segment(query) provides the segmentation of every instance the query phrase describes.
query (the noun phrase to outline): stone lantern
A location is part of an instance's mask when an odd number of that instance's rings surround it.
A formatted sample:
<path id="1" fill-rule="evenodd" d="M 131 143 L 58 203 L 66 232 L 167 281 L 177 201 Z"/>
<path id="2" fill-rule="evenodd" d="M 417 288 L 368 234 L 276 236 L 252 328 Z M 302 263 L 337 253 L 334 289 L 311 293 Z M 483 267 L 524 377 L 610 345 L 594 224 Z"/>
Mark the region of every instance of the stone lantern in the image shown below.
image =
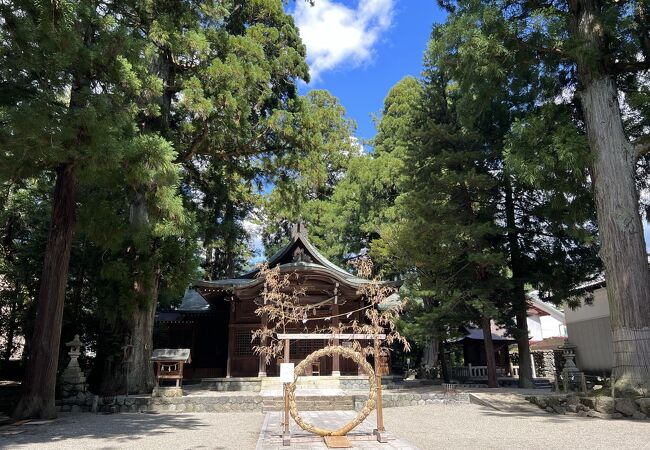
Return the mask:
<path id="1" fill-rule="evenodd" d="M 562 351 L 563 356 L 565 360 L 564 367 L 562 371 L 563 385 L 565 391 L 568 391 L 572 384 L 579 385 L 582 379 L 582 372 L 577 367 L 574 360 L 576 355 L 575 351 L 577 347 L 566 340 L 565 342 L 560 348 Z"/>
<path id="2" fill-rule="evenodd" d="M 78 359 L 81 354 L 81 348 L 84 344 L 80 341 L 78 333 L 76 334 L 73 340 L 65 344 L 70 349 L 68 353 L 70 360 L 65 370 L 64 370 L 62 378 L 64 383 L 75 384 L 85 383 L 85 377 L 78 363 Z"/>
<path id="3" fill-rule="evenodd" d="M 88 410 L 90 406 L 87 402 L 88 398 L 86 379 L 84 374 L 79 365 L 78 359 L 81 354 L 81 348 L 85 344 L 79 340 L 79 335 L 75 335 L 72 341 L 65 344 L 69 349 L 68 355 L 70 356 L 70 360 L 61 377 L 61 411 L 77 411 Z"/>

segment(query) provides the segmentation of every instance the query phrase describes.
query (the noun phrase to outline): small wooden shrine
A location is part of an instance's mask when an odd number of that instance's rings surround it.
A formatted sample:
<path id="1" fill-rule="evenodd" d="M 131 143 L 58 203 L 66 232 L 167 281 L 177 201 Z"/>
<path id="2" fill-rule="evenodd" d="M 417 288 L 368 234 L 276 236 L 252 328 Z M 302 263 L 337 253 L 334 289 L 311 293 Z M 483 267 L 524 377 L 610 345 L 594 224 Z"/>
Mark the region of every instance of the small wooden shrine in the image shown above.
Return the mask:
<path id="1" fill-rule="evenodd" d="M 211 281 L 196 281 L 194 288 L 202 298 L 194 298 L 188 302 L 192 307 L 158 314 L 157 320 L 162 329 L 159 333 L 157 345 L 172 348 L 191 348 L 193 362 L 185 370 L 188 378 L 278 376 L 280 361 L 273 360 L 268 366 L 253 350 L 252 331 L 261 327 L 262 319 L 254 312 L 263 301 L 264 280 L 258 277 L 258 271 L 254 270 L 236 278 Z M 300 297 L 301 302 L 313 306 L 309 319 L 287 333 L 310 333 L 355 320 L 365 322 L 364 310 L 365 302 L 358 290 L 369 280 L 357 277 L 329 261 L 309 242 L 304 224 L 293 225 L 290 242 L 268 260 L 269 268 L 279 266 L 282 273 L 295 273 L 295 284 L 305 290 L 305 295 Z M 324 357 L 312 367 L 311 375 L 358 375 L 358 368 L 354 362 L 336 356 Z M 298 362 L 314 351 L 327 345 L 327 340 L 305 340 L 291 342 L 291 362 Z M 401 281 L 384 282 L 399 288 Z M 383 361 L 384 373 L 389 368 L 389 361 Z"/>

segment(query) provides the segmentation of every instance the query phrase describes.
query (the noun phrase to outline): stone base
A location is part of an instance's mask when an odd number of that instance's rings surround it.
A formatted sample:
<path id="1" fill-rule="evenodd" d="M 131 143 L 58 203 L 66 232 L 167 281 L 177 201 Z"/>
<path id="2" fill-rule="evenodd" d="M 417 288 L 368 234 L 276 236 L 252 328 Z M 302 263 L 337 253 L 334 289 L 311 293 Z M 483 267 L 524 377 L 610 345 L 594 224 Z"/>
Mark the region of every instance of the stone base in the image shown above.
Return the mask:
<path id="1" fill-rule="evenodd" d="M 594 417 L 608 419 L 631 418 L 635 420 L 647 420 L 648 416 L 644 410 L 646 400 L 650 404 L 650 399 L 642 399 L 624 398 L 616 399 L 606 396 L 586 396 L 580 397 L 576 395 L 565 395 L 545 396 L 541 395 L 525 397 L 527 400 L 550 413 L 563 414 L 576 414 L 582 417 Z"/>
<path id="2" fill-rule="evenodd" d="M 183 397 L 173 397 L 153 396 L 144 394 L 127 396 L 123 395 L 100 397 L 87 392 L 85 396 L 79 396 L 57 400 L 58 411 L 132 412 L 202 412 L 206 413 L 219 412 L 256 412 L 275 411 L 279 414 L 283 407 L 283 398 L 280 394 L 272 396 L 264 396 L 257 393 L 230 393 L 222 395 L 213 393 L 206 395 L 193 391 L 189 385 Z M 333 396 L 297 396 L 298 410 L 315 413 L 325 411 L 330 415 L 332 410 L 354 412 L 362 409 L 367 399 L 367 394 L 353 394 Z M 439 403 L 469 403 L 469 393 L 458 393 L 455 399 L 446 398 L 441 390 L 432 392 L 383 392 L 383 407 L 412 406 Z M 281 437 L 278 433 L 278 445 Z M 371 427 L 367 433 L 373 432 Z"/>
<path id="3" fill-rule="evenodd" d="M 205 378 L 201 380 L 201 385 L 203 388 L 215 391 L 235 391 L 256 392 L 260 392 L 262 382 L 260 377 L 232 377 L 230 378 Z"/>
<path id="4" fill-rule="evenodd" d="M 381 431 L 377 429 L 373 429 L 373 435 L 375 435 L 377 439 L 378 442 L 383 443 L 387 443 L 388 441 L 388 436 L 386 431 Z"/>
<path id="5" fill-rule="evenodd" d="M 183 391 L 182 387 L 169 387 L 155 386 L 152 392 L 152 397 L 159 397 L 168 398 L 183 397 Z"/>

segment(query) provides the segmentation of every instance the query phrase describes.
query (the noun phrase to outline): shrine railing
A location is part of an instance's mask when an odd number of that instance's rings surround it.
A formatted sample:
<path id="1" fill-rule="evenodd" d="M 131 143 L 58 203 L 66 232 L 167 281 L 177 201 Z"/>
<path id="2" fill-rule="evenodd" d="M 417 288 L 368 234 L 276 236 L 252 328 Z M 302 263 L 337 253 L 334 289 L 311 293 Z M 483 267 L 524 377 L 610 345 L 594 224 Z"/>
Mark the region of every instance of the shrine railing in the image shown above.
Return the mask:
<path id="1" fill-rule="evenodd" d="M 452 367 L 452 378 L 466 379 L 470 380 L 477 379 L 487 379 L 488 375 L 488 370 L 487 366 L 475 366 L 471 365 L 465 366 L 460 366 Z M 508 368 L 504 367 L 497 367 L 497 377 L 515 376 L 511 371 L 509 374 Z M 517 375 L 518 373 L 518 366 L 512 366 L 517 368 Z"/>

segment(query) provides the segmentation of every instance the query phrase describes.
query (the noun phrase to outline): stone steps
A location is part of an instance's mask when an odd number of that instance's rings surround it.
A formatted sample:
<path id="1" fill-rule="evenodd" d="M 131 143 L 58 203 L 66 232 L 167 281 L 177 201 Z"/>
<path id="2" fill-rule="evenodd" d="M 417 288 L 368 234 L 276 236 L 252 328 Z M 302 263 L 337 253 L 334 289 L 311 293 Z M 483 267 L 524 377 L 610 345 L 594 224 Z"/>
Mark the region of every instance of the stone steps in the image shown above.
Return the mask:
<path id="1" fill-rule="evenodd" d="M 552 389 L 553 387 L 549 379 L 536 378 L 532 380 L 534 384 L 536 389 Z"/>
<path id="2" fill-rule="evenodd" d="M 298 389 L 341 389 L 340 377 L 324 376 L 302 376 L 298 378 L 297 385 Z M 282 391 L 282 383 L 279 377 L 263 377 L 261 383 L 261 391 Z"/>
<path id="3" fill-rule="evenodd" d="M 344 396 L 340 397 L 297 397 L 296 402 L 297 406 L 300 411 L 322 411 L 345 410 L 354 410 L 355 408 L 354 396 Z M 262 403 L 262 412 L 278 411 L 283 409 L 283 398 L 273 397 L 265 398 Z"/>

